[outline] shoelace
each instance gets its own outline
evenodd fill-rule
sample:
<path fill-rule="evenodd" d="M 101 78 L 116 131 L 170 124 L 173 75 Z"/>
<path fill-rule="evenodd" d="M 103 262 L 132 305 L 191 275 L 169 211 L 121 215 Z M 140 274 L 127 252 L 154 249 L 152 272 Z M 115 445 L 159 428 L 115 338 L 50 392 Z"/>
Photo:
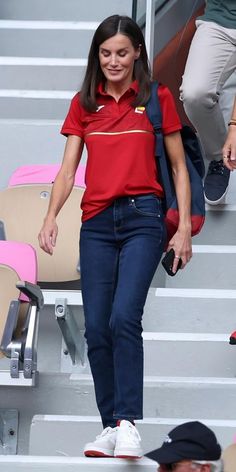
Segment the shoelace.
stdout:
<path fill-rule="evenodd" d="M 134 434 L 141 442 L 141 438 L 138 431 L 135 427 L 136 426 L 134 426 L 130 424 L 129 426 L 128 424 L 128 432 L 129 436 L 133 436 Z"/>
<path fill-rule="evenodd" d="M 209 166 L 208 175 L 215 173 L 215 174 L 219 174 L 223 175 L 225 170 L 225 167 L 222 160 L 218 161 L 212 160 L 214 161 L 211 161 Z"/>
<path fill-rule="evenodd" d="M 96 439 L 100 439 L 100 438 L 105 436 L 106 435 L 111 433 L 117 430 L 117 428 L 112 428 L 108 426 L 108 427 L 105 428 L 100 434 L 96 436 Z"/>

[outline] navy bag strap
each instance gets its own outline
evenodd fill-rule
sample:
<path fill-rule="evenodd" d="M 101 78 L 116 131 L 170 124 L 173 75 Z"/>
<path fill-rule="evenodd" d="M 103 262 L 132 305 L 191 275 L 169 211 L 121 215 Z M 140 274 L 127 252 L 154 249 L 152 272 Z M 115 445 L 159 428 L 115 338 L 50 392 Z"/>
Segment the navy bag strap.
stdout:
<path fill-rule="evenodd" d="M 146 111 L 149 118 L 153 126 L 156 138 L 155 143 L 155 152 L 156 162 L 160 179 L 163 184 L 165 195 L 166 206 L 168 209 L 171 205 L 175 197 L 175 193 L 171 176 L 171 172 L 169 168 L 169 164 L 166 157 L 164 146 L 162 128 L 162 114 L 159 101 L 158 94 L 158 82 L 154 81 L 151 85 L 151 95 L 149 100 L 146 106 Z"/>

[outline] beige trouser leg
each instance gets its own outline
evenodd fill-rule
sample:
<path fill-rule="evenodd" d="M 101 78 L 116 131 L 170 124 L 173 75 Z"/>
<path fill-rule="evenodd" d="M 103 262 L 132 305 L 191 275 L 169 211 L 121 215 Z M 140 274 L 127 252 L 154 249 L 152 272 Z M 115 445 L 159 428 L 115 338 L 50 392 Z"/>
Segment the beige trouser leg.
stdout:
<path fill-rule="evenodd" d="M 198 20 L 196 23 L 197 29 L 192 41 L 180 89 L 180 97 L 183 102 L 184 108 L 187 115 L 197 131 L 200 139 L 207 159 L 210 160 L 216 159 L 217 160 L 222 159 L 222 149 L 226 136 L 226 127 L 222 111 L 219 100 L 223 87 L 227 80 L 236 69 L 236 29 L 230 29 L 224 28 L 212 22 L 207 22 Z M 232 102 L 228 108 L 230 110 L 233 106 L 233 96 L 231 92 L 230 99 Z M 235 82 L 235 95 L 236 93 L 236 80 Z"/>

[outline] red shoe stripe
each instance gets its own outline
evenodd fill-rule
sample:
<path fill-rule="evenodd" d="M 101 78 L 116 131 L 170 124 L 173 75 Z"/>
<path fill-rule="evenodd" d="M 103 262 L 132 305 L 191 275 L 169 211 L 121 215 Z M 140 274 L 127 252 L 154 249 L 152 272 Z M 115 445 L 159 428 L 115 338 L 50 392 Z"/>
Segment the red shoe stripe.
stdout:
<path fill-rule="evenodd" d="M 93 450 L 86 450 L 84 453 L 85 456 L 88 457 L 114 457 L 110 455 L 108 455 L 99 451 Z"/>

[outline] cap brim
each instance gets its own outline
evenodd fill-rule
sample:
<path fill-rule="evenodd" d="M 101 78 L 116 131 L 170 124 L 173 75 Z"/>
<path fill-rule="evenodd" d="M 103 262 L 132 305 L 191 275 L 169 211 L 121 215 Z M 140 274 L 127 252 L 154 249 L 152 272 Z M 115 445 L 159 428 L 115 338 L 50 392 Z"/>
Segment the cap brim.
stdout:
<path fill-rule="evenodd" d="M 155 461 L 160 464 L 168 464 L 176 462 L 183 460 L 183 457 L 176 452 L 175 447 L 173 447 L 169 444 L 168 443 L 168 448 L 162 447 L 149 452 L 144 455 L 147 457 Z"/>

